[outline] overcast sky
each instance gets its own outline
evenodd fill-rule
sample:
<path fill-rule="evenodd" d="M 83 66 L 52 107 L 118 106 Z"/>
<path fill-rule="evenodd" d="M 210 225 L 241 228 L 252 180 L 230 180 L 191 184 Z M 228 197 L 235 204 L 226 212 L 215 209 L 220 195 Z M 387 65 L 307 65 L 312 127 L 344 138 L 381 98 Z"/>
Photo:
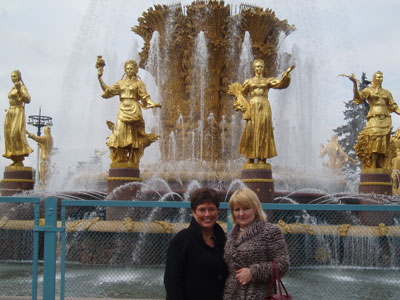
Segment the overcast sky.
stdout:
<path fill-rule="evenodd" d="M 105 125 L 105 120 L 115 121 L 119 101 L 115 98 L 107 101 L 100 98 L 101 90 L 98 84 L 94 66 L 97 55 L 101 54 L 106 59 L 105 80 L 109 85 L 118 80 L 123 72 L 123 62 L 128 59 L 137 59 L 143 40 L 130 31 L 143 11 L 156 4 L 166 4 L 178 1 L 149 1 L 117 0 L 110 1 L 70 0 L 61 1 L 45 0 L 1 0 L 0 8 L 0 124 L 4 122 L 5 110 L 9 107 L 7 96 L 12 86 L 10 75 L 11 71 L 19 69 L 32 98 L 31 104 L 26 105 L 26 115 L 36 115 L 41 107 L 43 115 L 52 116 L 54 120 L 53 133 L 55 145 L 59 150 L 56 159 L 61 170 L 74 169 L 77 161 L 89 161 L 95 149 L 105 149 L 105 139 L 109 132 Z M 282 43 L 282 49 L 290 53 L 295 45 L 299 50 L 302 63 L 312 61 L 310 68 L 296 69 L 292 76 L 294 82 L 299 77 L 312 79 L 315 92 L 306 105 L 312 106 L 313 124 L 313 139 L 317 153 L 319 144 L 330 138 L 333 129 L 343 124 L 343 102 L 352 98 L 352 84 L 347 79 L 336 77 L 341 73 L 355 73 L 358 78 L 365 71 L 369 80 L 375 71 L 380 70 L 384 73 L 383 87 L 391 91 L 396 101 L 400 102 L 400 75 L 398 71 L 400 64 L 400 17 L 400 0 L 363 1 L 323 0 L 288 0 L 254 1 L 249 0 L 244 2 L 274 9 L 279 19 L 286 19 L 298 29 Z M 35 167 L 36 155 L 32 154 L 26 161 L 25 165 Z M 394 130 L 400 127 L 400 116 L 393 115 Z M 0 169 L 12 162 L 4 158 L 0 158 Z M 2 132 L 0 151 L 4 153 L 4 136 Z M 29 139 L 30 146 L 36 150 L 36 144 Z M 27 129 L 32 132 L 37 131 L 28 124 Z M 226 1 L 236 6 L 240 1 Z M 304 89 L 310 88 L 308 84 Z"/>

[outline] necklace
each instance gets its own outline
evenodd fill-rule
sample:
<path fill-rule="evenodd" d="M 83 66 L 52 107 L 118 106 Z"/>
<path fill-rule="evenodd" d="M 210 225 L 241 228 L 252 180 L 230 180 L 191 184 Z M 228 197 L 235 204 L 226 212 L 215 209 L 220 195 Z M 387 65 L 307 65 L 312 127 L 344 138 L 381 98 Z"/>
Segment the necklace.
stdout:
<path fill-rule="evenodd" d="M 242 233 L 243 232 L 246 230 L 243 228 L 239 227 L 239 229 Z"/>

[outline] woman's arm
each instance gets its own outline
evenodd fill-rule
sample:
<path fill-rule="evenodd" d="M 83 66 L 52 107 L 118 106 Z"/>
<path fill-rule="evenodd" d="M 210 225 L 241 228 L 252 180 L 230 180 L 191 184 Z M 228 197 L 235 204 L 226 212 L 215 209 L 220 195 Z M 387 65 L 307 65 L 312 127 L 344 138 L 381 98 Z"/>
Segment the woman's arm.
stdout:
<path fill-rule="evenodd" d="M 14 84 L 15 88 L 16 88 L 19 101 L 26 103 L 30 103 L 31 98 L 25 85 L 21 84 L 21 82 L 18 82 Z"/>
<path fill-rule="evenodd" d="M 291 80 L 290 73 L 295 67 L 295 65 L 292 65 L 283 73 L 280 79 L 278 79 L 274 78 L 270 79 L 269 84 L 270 88 L 279 89 L 283 89 L 287 88 L 290 84 Z"/>
<path fill-rule="evenodd" d="M 98 68 L 98 79 L 101 87 L 104 92 L 107 88 L 108 87 L 104 82 L 102 78 L 103 72 L 103 68 Z"/>
<path fill-rule="evenodd" d="M 185 247 L 183 241 L 184 236 L 178 234 L 171 242 L 168 248 L 167 255 L 164 277 L 164 285 L 166 290 L 167 300 L 184 300 L 184 281 L 185 251 Z"/>
<path fill-rule="evenodd" d="M 289 269 L 290 262 L 286 244 L 285 240 L 282 234 L 280 229 L 276 226 L 272 224 L 272 228 L 266 230 L 265 234 L 267 235 L 265 249 L 268 253 L 268 257 L 270 257 L 271 261 L 266 261 L 251 265 L 250 268 L 254 282 L 264 282 L 268 281 L 271 277 L 273 270 L 272 260 L 275 261 L 278 270 L 279 276 L 284 276 Z"/>
<path fill-rule="evenodd" d="M 358 88 L 358 83 L 356 78 L 353 72 L 349 76 L 345 76 L 349 78 L 349 80 L 353 82 L 353 102 L 356 104 L 360 104 L 364 102 L 365 102 L 366 99 L 367 98 L 362 96 Z"/>
<path fill-rule="evenodd" d="M 161 107 L 161 104 L 153 102 L 146 90 L 146 88 L 143 82 L 139 80 L 138 85 L 138 94 L 145 108 Z"/>

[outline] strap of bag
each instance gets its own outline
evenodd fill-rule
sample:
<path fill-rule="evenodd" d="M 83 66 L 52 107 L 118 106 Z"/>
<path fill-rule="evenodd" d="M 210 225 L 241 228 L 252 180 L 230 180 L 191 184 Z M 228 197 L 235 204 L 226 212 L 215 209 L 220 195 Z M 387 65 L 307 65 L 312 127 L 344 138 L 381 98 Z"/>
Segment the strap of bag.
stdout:
<path fill-rule="evenodd" d="M 269 296 L 272 296 L 272 286 L 275 286 L 275 290 L 276 288 L 275 281 L 278 281 L 279 295 L 282 296 L 282 286 L 286 294 L 286 296 L 289 296 L 289 294 L 286 289 L 286 288 L 280 278 L 276 265 L 275 261 L 273 261 L 273 270 L 271 278 L 271 282 L 269 290 Z"/>

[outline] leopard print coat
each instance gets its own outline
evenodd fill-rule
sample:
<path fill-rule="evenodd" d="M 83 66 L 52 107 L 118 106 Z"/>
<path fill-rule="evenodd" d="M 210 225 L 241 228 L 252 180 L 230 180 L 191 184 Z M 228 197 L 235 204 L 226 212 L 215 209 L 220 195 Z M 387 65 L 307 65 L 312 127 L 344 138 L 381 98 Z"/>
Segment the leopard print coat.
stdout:
<path fill-rule="evenodd" d="M 239 228 L 237 224 L 228 235 L 224 253 L 224 259 L 229 269 L 229 274 L 225 285 L 224 296 L 224 300 L 264 300 L 268 295 L 271 276 L 273 268 L 271 263 L 275 261 L 277 266 L 278 272 L 281 277 L 287 273 L 290 263 L 285 240 L 281 232 L 278 227 L 270 223 L 263 221 L 255 221 L 247 227 L 243 235 L 238 240 Z M 245 267 L 250 268 L 253 280 L 243 287 L 235 277 L 235 271 Z"/>

